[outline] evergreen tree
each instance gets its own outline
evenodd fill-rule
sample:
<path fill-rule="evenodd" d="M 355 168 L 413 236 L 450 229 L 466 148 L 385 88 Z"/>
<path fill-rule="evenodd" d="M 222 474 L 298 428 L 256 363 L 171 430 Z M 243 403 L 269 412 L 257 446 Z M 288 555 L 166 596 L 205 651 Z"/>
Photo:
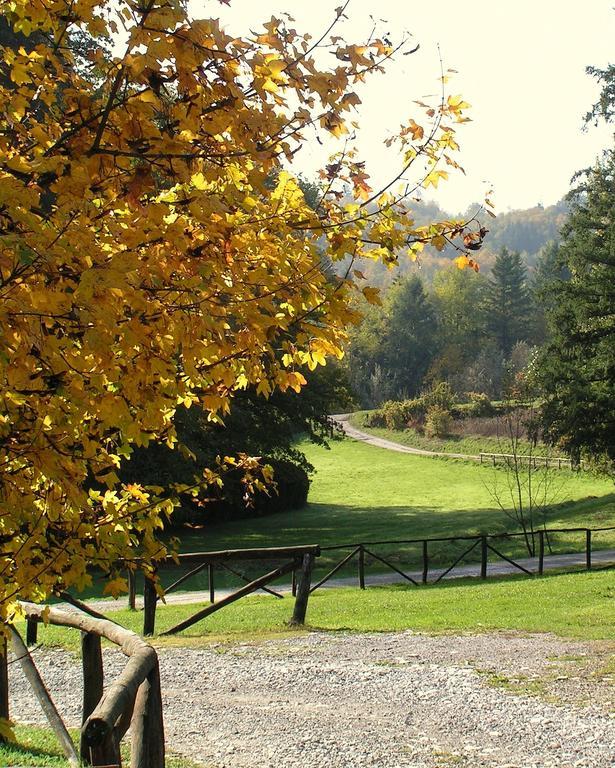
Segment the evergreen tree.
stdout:
<path fill-rule="evenodd" d="M 399 395 L 413 396 L 419 393 L 423 385 L 423 379 L 437 351 L 438 339 L 436 316 L 432 302 L 426 293 L 421 279 L 415 275 L 395 282 L 387 294 L 385 302 L 386 332 L 382 346 L 385 369 L 390 371 L 396 382 Z"/>
<path fill-rule="evenodd" d="M 545 395 L 544 417 L 546 429 L 552 440 L 557 440 L 577 458 L 583 450 L 593 454 L 605 454 L 613 467 L 615 462 L 615 153 L 612 149 L 595 168 L 585 174 L 585 180 L 571 195 L 573 205 L 560 250 L 561 266 L 569 271 L 570 279 L 557 281 L 552 288 L 553 296 L 549 316 L 552 338 L 542 357 L 539 372 Z"/>
<path fill-rule="evenodd" d="M 351 338 L 346 361 L 350 382 L 356 395 L 365 406 L 376 406 L 389 399 L 399 399 L 417 394 L 422 388 L 425 375 L 438 350 L 438 329 L 435 310 L 420 278 L 414 275 L 401 278 L 392 284 L 384 298 L 383 306 L 379 309 L 369 309 L 360 327 L 351 332 Z"/>
<path fill-rule="evenodd" d="M 532 302 L 527 283 L 527 271 L 519 253 L 503 248 L 497 256 L 487 290 L 485 309 L 486 314 L 485 323 L 488 334 L 497 344 L 507 357 L 516 341 L 532 339 Z"/>

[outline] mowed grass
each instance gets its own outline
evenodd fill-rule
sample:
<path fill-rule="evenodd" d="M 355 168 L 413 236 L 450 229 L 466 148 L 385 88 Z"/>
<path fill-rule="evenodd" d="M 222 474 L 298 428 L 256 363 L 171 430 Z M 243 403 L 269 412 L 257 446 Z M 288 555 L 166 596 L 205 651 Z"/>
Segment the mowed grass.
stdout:
<path fill-rule="evenodd" d="M 412 630 L 430 633 L 516 630 L 524 632 L 552 632 L 565 637 L 589 639 L 615 640 L 615 570 L 551 575 L 539 578 L 511 577 L 482 581 L 468 579 L 421 587 L 403 586 L 369 587 L 364 591 L 353 588 L 340 588 L 317 591 L 309 599 L 306 630 L 373 632 Z M 288 627 L 294 601 L 289 597 L 279 600 L 270 596 L 252 596 L 237 602 L 210 616 L 178 635 L 167 638 L 154 638 L 154 645 L 189 645 L 254 640 L 300 631 Z M 194 613 L 203 605 L 160 605 L 157 614 L 157 631 L 161 632 Z M 52 645 L 62 645 L 78 653 L 80 640 L 78 632 L 50 626 L 39 628 L 39 641 Z M 143 613 L 123 610 L 112 614 L 113 619 L 136 631 L 140 631 Z"/>
<path fill-rule="evenodd" d="M 445 537 L 518 531 L 520 527 L 495 506 L 489 491 L 496 469 L 471 463 L 397 453 L 350 440 L 331 443 L 330 451 L 307 443 L 300 446 L 317 470 L 312 480 L 308 505 L 301 510 L 250 520 L 241 520 L 180 532 L 180 551 L 191 551 L 318 544 L 324 547 L 351 543 Z M 615 496 L 612 483 L 592 475 L 561 470 L 558 479 L 562 484 L 559 502 L 546 519 L 549 527 L 595 527 L 615 525 Z M 421 568 L 421 544 L 375 545 L 375 552 L 410 570 Z M 464 541 L 431 543 L 429 551 L 430 563 L 434 568 L 448 566 L 467 546 Z M 585 544 L 584 533 L 552 535 L 550 541 L 553 552 L 582 551 Z M 317 563 L 317 574 L 321 575 L 341 559 L 346 551 L 324 551 Z M 509 556 L 520 557 L 527 555 L 521 538 L 498 543 L 498 548 Z M 615 530 L 594 535 L 595 548 L 615 548 Z M 205 589 L 208 583 L 204 571 L 181 586 L 186 589 Z M 249 578 L 266 571 L 243 563 L 242 568 Z M 168 584 L 181 573 L 176 567 L 163 574 L 163 582 Z M 367 566 L 374 571 L 383 571 L 387 568 L 368 559 Z M 221 587 L 233 583 L 229 577 L 216 577 Z M 344 569 L 342 575 L 356 572 L 356 563 Z M 476 549 L 468 558 L 476 560 L 479 553 Z"/>

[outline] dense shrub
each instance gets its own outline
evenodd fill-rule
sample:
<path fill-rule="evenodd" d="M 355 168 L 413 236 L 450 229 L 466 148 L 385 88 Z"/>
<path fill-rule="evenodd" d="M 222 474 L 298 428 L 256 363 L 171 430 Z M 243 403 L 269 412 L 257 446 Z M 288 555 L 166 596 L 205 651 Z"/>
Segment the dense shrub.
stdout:
<path fill-rule="evenodd" d="M 368 428 L 377 428 L 386 426 L 385 418 L 382 409 L 375 409 L 377 410 L 368 411 L 361 415 L 359 420 L 361 425 Z"/>
<path fill-rule="evenodd" d="M 425 411 L 434 406 L 437 406 L 446 410 L 450 411 L 454 404 L 456 399 L 452 389 L 447 382 L 439 382 L 430 390 L 422 394 L 420 400 Z"/>
<path fill-rule="evenodd" d="M 444 437 L 450 434 L 453 422 L 452 416 L 449 410 L 439 405 L 432 405 L 428 410 L 426 415 L 424 428 L 425 434 L 429 437 Z"/>
<path fill-rule="evenodd" d="M 423 415 L 426 409 L 422 398 L 400 401 L 388 401 L 382 405 L 381 410 L 384 421 L 387 428 L 393 430 L 402 430 L 406 428 L 411 421 L 415 421 Z"/>
<path fill-rule="evenodd" d="M 219 498 L 211 498 L 203 502 L 194 501 L 189 498 L 182 499 L 181 507 L 174 512 L 171 523 L 176 526 L 188 523 L 198 525 L 210 522 L 252 518 L 298 509 L 306 505 L 310 481 L 306 471 L 290 461 L 278 459 L 263 459 L 263 463 L 271 465 L 274 471 L 275 486 L 268 487 L 268 493 L 257 491 L 249 504 L 245 498 L 245 489 L 240 477 L 229 474 L 225 478 L 223 487 L 219 492 Z"/>
<path fill-rule="evenodd" d="M 496 410 L 487 394 L 474 392 L 469 392 L 467 395 L 469 401 L 467 410 L 467 414 L 472 417 L 487 417 L 495 415 Z"/>

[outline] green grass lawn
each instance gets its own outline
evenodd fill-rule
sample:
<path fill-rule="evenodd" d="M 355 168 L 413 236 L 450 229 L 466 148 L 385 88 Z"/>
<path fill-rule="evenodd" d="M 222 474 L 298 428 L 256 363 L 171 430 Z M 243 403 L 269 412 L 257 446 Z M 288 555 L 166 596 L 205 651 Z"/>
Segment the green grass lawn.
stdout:
<path fill-rule="evenodd" d="M 430 633 L 453 632 L 476 632 L 492 630 L 514 630 L 526 632 L 553 632 L 566 637 L 615 640 L 615 585 L 614 570 L 541 576 L 541 578 L 515 577 L 500 578 L 484 582 L 468 579 L 451 581 L 423 587 L 401 586 L 369 587 L 364 591 L 353 588 L 322 590 L 310 596 L 307 616 L 308 628 L 329 631 L 396 631 L 408 629 Z M 252 596 L 237 602 L 210 616 L 177 636 L 153 639 L 156 645 L 188 644 L 192 646 L 213 641 L 234 641 L 299 631 L 286 626 L 292 613 L 293 601 L 289 596 L 281 600 L 268 596 Z M 62 645 L 78 652 L 80 640 L 78 632 L 50 626 L 39 628 L 39 641 L 53 645 Z M 171 605 L 158 607 L 156 631 L 162 631 L 197 611 L 202 605 Z M 113 619 L 136 631 L 140 631 L 143 613 L 121 610 L 112 614 Z"/>
<path fill-rule="evenodd" d="M 248 547 L 283 546 L 317 543 L 324 546 L 357 542 L 458 536 L 519 530 L 518 525 L 496 508 L 488 489 L 494 478 L 494 468 L 470 463 L 396 453 L 349 440 L 333 443 L 330 451 L 307 443 L 300 446 L 317 470 L 313 478 L 308 505 L 300 510 L 252 520 L 240 520 L 181 532 L 181 551 L 198 551 Z M 615 498 L 612 482 L 587 474 L 562 470 L 558 475 L 562 482 L 559 504 L 554 507 L 547 521 L 549 527 L 609 526 L 615 524 Z M 375 546 L 374 550 L 410 570 L 421 568 L 421 544 Z M 434 567 L 450 564 L 464 549 L 466 543 L 458 541 L 430 544 L 430 559 Z M 583 551 L 584 534 L 557 534 L 550 539 L 554 552 Z M 340 560 L 345 552 L 324 552 L 318 562 L 318 573 L 322 574 Z M 510 556 L 526 555 L 521 538 L 501 542 L 501 550 Z M 594 535 L 594 547 L 599 548 L 615 547 L 615 531 Z M 186 589 L 206 589 L 207 581 L 204 571 L 185 584 Z M 173 567 L 164 577 L 167 584 L 180 573 Z M 249 576 L 265 572 L 249 565 L 243 567 Z M 344 573 L 354 573 L 357 565 L 351 565 Z M 382 571 L 382 566 L 368 562 L 368 566 Z M 232 583 L 226 578 L 220 578 L 220 585 Z"/>
<path fill-rule="evenodd" d="M 180 532 L 181 552 L 309 544 L 328 546 L 358 542 L 459 536 L 520 530 L 517 524 L 496 508 L 488 489 L 498 469 L 467 462 L 416 456 L 388 451 L 350 440 L 331 443 L 331 450 L 305 443 L 300 446 L 315 467 L 308 503 L 303 509 L 250 520 L 239 520 Z M 558 476 L 563 482 L 560 500 L 547 519 L 549 527 L 615 526 L 615 496 L 612 483 L 589 474 L 561 470 Z M 373 550 L 406 570 L 421 570 L 421 544 L 377 545 Z M 448 566 L 466 547 L 465 541 L 431 543 L 429 554 L 433 568 Z M 585 534 L 556 534 L 550 539 L 554 552 L 583 551 Z M 345 552 L 325 551 L 317 562 L 317 577 L 322 575 L 344 556 Z M 499 542 L 498 547 L 507 556 L 520 557 L 526 555 L 521 538 Z M 615 549 L 615 530 L 594 535 L 594 547 Z M 207 575 L 204 571 L 183 584 L 181 590 L 207 589 Z M 241 568 L 250 579 L 262 574 L 268 569 L 267 564 L 242 563 Z M 216 584 L 222 588 L 243 583 L 225 573 L 216 573 Z M 185 571 L 173 565 L 162 573 L 163 583 L 169 584 Z M 369 572 L 382 572 L 386 568 L 368 557 L 366 562 Z M 96 582 L 84 596 L 100 595 L 103 587 Z M 356 562 L 345 568 L 339 575 L 356 574 Z M 470 558 L 479 558 L 477 549 Z"/>

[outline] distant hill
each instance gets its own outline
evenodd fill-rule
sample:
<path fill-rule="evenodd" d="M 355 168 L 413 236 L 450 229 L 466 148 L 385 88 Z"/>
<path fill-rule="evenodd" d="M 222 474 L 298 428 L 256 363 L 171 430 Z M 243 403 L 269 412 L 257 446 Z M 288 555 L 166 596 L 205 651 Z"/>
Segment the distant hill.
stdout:
<path fill-rule="evenodd" d="M 521 252 L 531 270 L 535 265 L 538 252 L 548 241 L 558 239 L 560 230 L 566 219 L 568 211 L 568 203 L 562 200 L 554 205 L 546 207 L 539 205 L 532 208 L 507 212 L 492 218 L 483 212 L 479 217 L 482 223 L 489 231 L 485 239 L 483 248 L 475 255 L 482 271 L 488 274 L 493 264 L 495 255 L 502 247 Z M 428 248 L 425 252 L 419 265 L 401 257 L 398 268 L 390 270 L 385 266 L 375 262 L 366 264 L 360 268 L 370 283 L 385 288 L 394 278 L 411 270 L 417 270 L 426 283 L 431 283 L 435 272 L 448 264 L 455 255 L 452 248 L 441 252 Z M 418 203 L 414 209 L 417 224 L 438 219 L 461 218 L 467 219 L 479 209 L 479 205 L 472 206 L 463 214 L 452 215 L 442 210 L 434 202 Z"/>

